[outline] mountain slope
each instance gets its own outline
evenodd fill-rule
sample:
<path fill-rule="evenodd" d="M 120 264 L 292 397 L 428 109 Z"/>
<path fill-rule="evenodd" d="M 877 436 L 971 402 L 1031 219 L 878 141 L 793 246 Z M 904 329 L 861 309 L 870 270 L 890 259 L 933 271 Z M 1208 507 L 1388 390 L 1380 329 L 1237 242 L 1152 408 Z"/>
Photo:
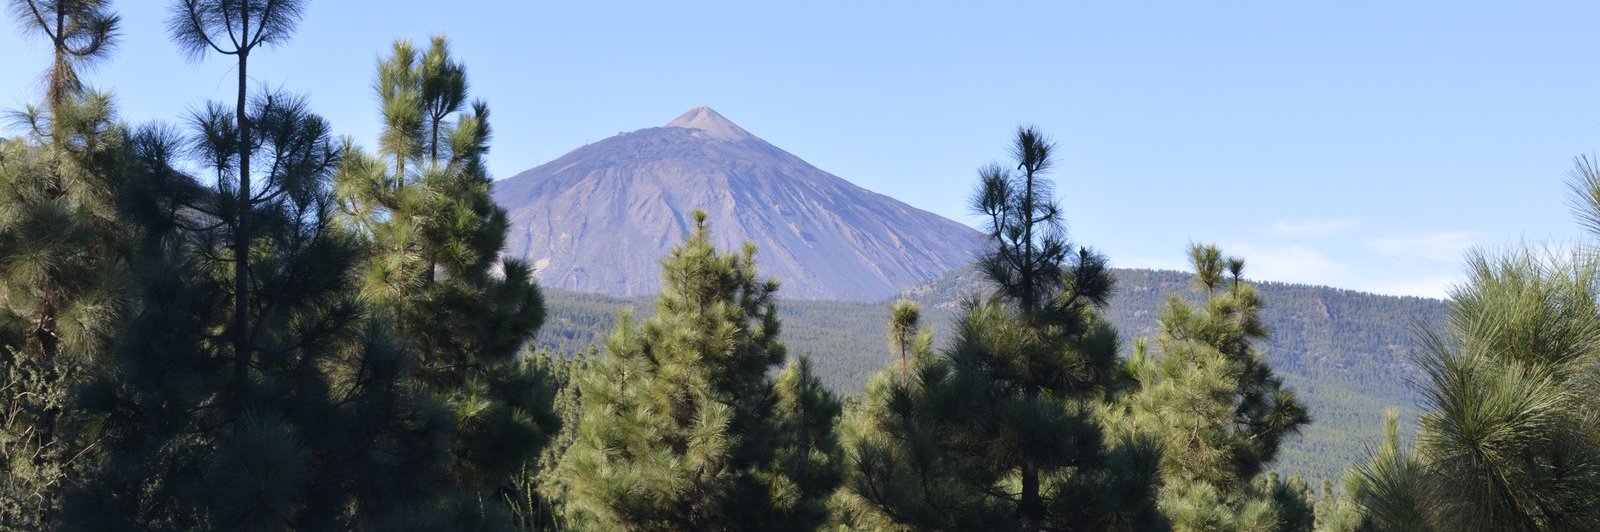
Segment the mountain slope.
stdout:
<path fill-rule="evenodd" d="M 794 299 L 877 300 L 970 263 L 982 236 L 971 228 L 857 186 L 821 170 L 747 132 L 707 107 L 698 107 L 663 126 L 626 133 L 584 146 L 548 163 L 495 183 L 495 200 L 508 210 L 512 223 L 506 253 L 529 261 L 537 268 L 542 286 L 625 296 L 651 294 L 659 289 L 658 262 L 687 231 L 693 209 L 705 209 L 718 246 L 736 250 L 747 240 L 757 243 L 760 271 L 781 280 L 784 297 Z"/>

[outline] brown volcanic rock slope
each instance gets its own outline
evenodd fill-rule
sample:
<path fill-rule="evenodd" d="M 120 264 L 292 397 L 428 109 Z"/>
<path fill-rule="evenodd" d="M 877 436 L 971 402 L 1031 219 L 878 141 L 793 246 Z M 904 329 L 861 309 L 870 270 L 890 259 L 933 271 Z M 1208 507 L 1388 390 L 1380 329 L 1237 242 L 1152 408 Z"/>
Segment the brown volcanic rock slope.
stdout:
<path fill-rule="evenodd" d="M 665 126 L 625 133 L 579 148 L 555 160 L 494 184 L 494 198 L 509 211 L 512 224 L 505 253 L 533 263 L 543 284 L 564 289 L 628 296 L 655 293 L 659 288 L 659 261 L 691 226 L 690 213 L 697 208 L 706 210 L 715 239 L 723 249 L 737 249 L 745 240 L 756 242 L 761 274 L 779 278 L 785 298 L 875 300 L 970 263 L 982 237 L 974 229 L 857 186 L 821 170 L 752 135 L 705 106 L 691 110 Z"/>

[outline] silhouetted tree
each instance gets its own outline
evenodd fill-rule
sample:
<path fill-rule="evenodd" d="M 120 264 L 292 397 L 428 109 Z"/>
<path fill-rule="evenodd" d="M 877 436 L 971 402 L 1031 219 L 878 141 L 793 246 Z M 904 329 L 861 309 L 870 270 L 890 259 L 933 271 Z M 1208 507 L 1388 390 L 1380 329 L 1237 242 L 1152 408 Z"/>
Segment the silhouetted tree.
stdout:
<path fill-rule="evenodd" d="M 197 60 L 212 52 L 233 57 L 236 64 L 237 83 L 235 104 L 230 121 L 219 105 L 209 105 L 197 120 L 214 135 L 226 135 L 232 138 L 219 138 L 211 145 L 210 164 L 226 194 L 217 213 L 232 228 L 231 244 L 234 278 L 231 334 L 235 358 L 232 378 L 236 386 L 243 387 L 252 358 L 251 296 L 260 287 L 252 282 L 251 251 L 253 235 L 252 216 L 259 206 L 277 201 L 284 188 L 271 183 L 280 179 L 281 168 L 272 165 L 262 177 L 269 181 L 266 190 L 253 190 L 252 157 L 265 142 L 253 139 L 254 130 L 260 126 L 252 121 L 248 88 L 249 58 L 256 50 L 289 41 L 302 15 L 307 0 L 175 0 L 167 26 L 173 39 L 190 59 Z"/>

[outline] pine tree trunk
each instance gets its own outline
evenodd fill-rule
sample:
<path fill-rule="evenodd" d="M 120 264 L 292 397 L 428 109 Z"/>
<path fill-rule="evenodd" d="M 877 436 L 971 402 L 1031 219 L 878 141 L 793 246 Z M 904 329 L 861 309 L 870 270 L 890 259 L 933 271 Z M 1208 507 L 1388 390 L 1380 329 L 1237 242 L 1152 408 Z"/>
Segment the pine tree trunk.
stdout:
<path fill-rule="evenodd" d="M 908 383 L 908 356 L 906 344 L 904 339 L 901 339 L 900 356 L 900 371 L 902 384 Z"/>
<path fill-rule="evenodd" d="M 1036 466 L 1030 463 L 1025 463 L 1022 468 L 1022 489 L 1021 500 L 1018 507 L 1021 529 L 1026 532 L 1032 532 L 1041 530 L 1042 520 L 1042 502 L 1040 498 L 1039 474 Z"/>
<path fill-rule="evenodd" d="M 247 41 L 238 48 L 238 86 L 236 106 L 236 119 L 239 130 L 239 169 L 238 212 L 233 244 L 235 259 L 234 286 L 235 290 L 234 307 L 234 379 L 235 391 L 239 394 L 235 406 L 235 415 L 241 414 L 243 410 L 244 391 L 251 357 L 248 313 L 249 307 L 249 238 L 251 203 L 250 144 L 250 125 L 246 107 L 247 83 L 247 60 L 250 49 Z M 241 2 L 241 33 L 246 36 L 250 35 L 249 10 L 250 2 Z"/>
<path fill-rule="evenodd" d="M 1032 237 L 1033 227 L 1036 222 L 1034 187 L 1034 168 L 1027 164 L 1024 168 L 1025 188 L 1022 209 L 1024 236 L 1023 234 L 1024 257 L 1020 272 L 1022 287 L 1021 317 L 1028 326 L 1032 326 L 1040 295 L 1035 292 L 1035 251 Z M 1043 510 L 1040 495 L 1040 484 L 1038 466 L 1031 461 L 1031 457 L 1023 457 L 1020 502 L 1018 507 L 1021 529 L 1027 532 L 1040 530 Z M 1038 395 L 1031 369 L 1033 352 L 1024 355 L 1025 372 L 1023 376 L 1024 398 L 1030 403 L 1036 400 Z"/>
<path fill-rule="evenodd" d="M 65 6 L 59 4 L 55 5 L 56 25 L 53 33 L 47 30 L 46 34 L 53 38 L 54 52 L 54 62 L 52 66 L 50 85 L 47 90 L 47 96 L 53 120 L 56 114 L 64 100 L 67 82 L 67 49 L 66 38 L 64 34 L 66 13 Z M 52 125 L 52 137 L 54 129 Z"/>
<path fill-rule="evenodd" d="M 65 11 L 63 6 L 56 5 L 56 26 L 52 35 L 54 52 L 50 84 L 46 91 L 51 122 L 50 139 L 51 166 L 44 183 L 46 201 L 55 201 L 66 193 L 60 175 L 61 142 L 57 126 L 61 109 L 65 103 L 68 90 L 68 51 L 63 31 L 65 27 Z M 61 383 L 59 336 L 57 332 L 58 309 L 56 303 L 58 292 L 53 278 L 47 275 L 43 280 L 40 314 L 33 334 L 40 345 L 42 376 L 41 391 L 54 391 Z M 36 427 L 33 465 L 37 471 L 44 469 L 50 459 L 47 450 L 54 447 L 61 412 L 59 407 L 46 399 Z M 52 526 L 54 511 L 46 504 L 39 515 L 40 525 Z"/>
<path fill-rule="evenodd" d="M 442 119 L 442 117 L 436 116 L 432 116 L 431 125 L 430 156 L 430 159 L 436 166 L 438 162 L 438 152 L 437 147 L 439 123 Z"/>
<path fill-rule="evenodd" d="M 47 97 L 51 120 L 50 133 L 50 171 L 45 177 L 45 196 L 48 201 L 55 201 L 66 193 L 59 173 L 60 169 L 61 144 L 56 126 L 61 108 L 65 102 L 67 90 L 66 73 L 68 66 L 68 48 L 62 32 L 65 26 L 65 7 L 57 5 L 56 10 L 56 27 L 53 33 L 46 31 L 53 39 L 54 54 L 50 85 L 47 89 Z M 35 335 L 39 342 L 47 367 L 52 367 L 59 351 L 59 342 L 56 334 L 57 310 L 54 303 L 56 296 L 53 279 L 46 275 L 42 289 L 44 293 L 39 320 L 36 326 Z"/>

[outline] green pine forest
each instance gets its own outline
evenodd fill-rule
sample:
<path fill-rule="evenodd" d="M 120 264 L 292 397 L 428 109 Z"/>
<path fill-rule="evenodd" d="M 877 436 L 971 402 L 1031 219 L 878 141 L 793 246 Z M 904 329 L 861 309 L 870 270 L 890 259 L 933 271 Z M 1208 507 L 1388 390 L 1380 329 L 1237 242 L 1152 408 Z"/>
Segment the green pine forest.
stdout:
<path fill-rule="evenodd" d="M 1052 192 L 1074 186 L 1050 174 L 1062 155 L 1046 133 L 1027 126 L 993 143 L 1001 163 L 980 167 L 971 182 L 971 211 L 984 219 L 987 247 L 972 267 L 878 304 L 784 300 L 781 280 L 763 276 L 758 248 L 717 249 L 702 211 L 661 265 L 662 293 L 636 301 L 541 290 L 529 265 L 503 256 L 508 216 L 490 198 L 491 104 L 472 97 L 470 73 L 443 36 L 397 40 L 372 71 L 377 138 L 339 137 L 302 95 L 247 82 L 252 59 L 294 39 L 307 0 L 181 0 L 169 3 L 166 28 L 124 27 L 109 0 L 5 0 L 16 28 L 51 55 L 38 100 L 15 112 L 0 146 L 0 528 L 8 530 L 1442 530 L 1600 530 L 1600 262 L 1589 249 L 1477 251 L 1465 258 L 1467 279 L 1446 303 L 1250 281 L 1249 259 L 1203 243 L 1172 251 L 1192 265 L 1188 273 L 1112 270 L 1113 258 L 1072 240 Z M 115 95 L 94 89 L 93 66 L 110 58 L 121 34 L 162 31 L 192 61 L 227 61 L 237 74 L 234 96 L 152 124 L 119 119 Z M 1600 167 L 1580 158 L 1571 184 L 1577 222 L 1600 238 Z"/>
<path fill-rule="evenodd" d="M 1449 309 L 1442 301 L 1419 298 L 1384 296 L 1320 287 L 1261 282 L 1258 286 L 1268 303 L 1260 315 L 1270 334 L 1259 343 L 1267 360 L 1311 407 L 1316 422 L 1301 429 L 1299 437 L 1288 440 L 1273 469 L 1285 475 L 1299 475 L 1304 478 L 1337 480 L 1345 467 L 1383 437 L 1383 411 L 1393 406 L 1409 420 L 1415 421 L 1420 396 L 1409 382 L 1422 375 L 1410 352 L 1421 344 L 1416 325 L 1442 325 Z M 792 353 L 809 356 L 821 381 L 830 389 L 845 396 L 859 393 L 873 373 L 883 370 L 885 325 L 893 301 L 867 302 L 784 300 L 778 312 L 784 323 L 783 338 Z M 621 312 L 631 310 L 641 316 L 654 312 L 653 298 L 625 298 L 547 289 L 545 294 L 549 317 L 534 339 L 536 350 L 571 357 L 586 355 L 603 344 Z M 1188 287 L 1193 275 L 1170 271 L 1114 269 L 1118 289 L 1103 311 L 1130 350 L 1134 339 L 1156 336 L 1161 309 L 1170 294 L 1196 299 Z M 964 297 L 983 293 L 983 281 L 976 270 L 965 269 L 906 291 L 906 298 L 917 303 L 938 345 L 946 345 Z"/>

